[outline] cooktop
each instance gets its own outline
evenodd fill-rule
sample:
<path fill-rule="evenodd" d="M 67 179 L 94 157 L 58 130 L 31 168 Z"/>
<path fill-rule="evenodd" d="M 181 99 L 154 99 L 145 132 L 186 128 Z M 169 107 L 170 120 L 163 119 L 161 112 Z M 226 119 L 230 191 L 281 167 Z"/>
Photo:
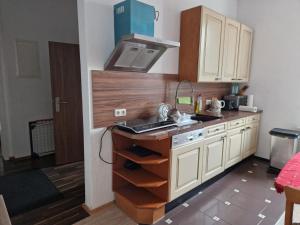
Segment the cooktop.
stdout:
<path fill-rule="evenodd" d="M 155 130 L 168 127 L 175 126 L 176 126 L 176 122 L 172 120 L 168 119 L 161 119 L 158 117 L 150 117 L 152 118 L 142 119 L 138 119 L 126 121 L 118 122 L 117 125 L 118 128 L 124 130 L 136 133 L 141 133 Z"/>

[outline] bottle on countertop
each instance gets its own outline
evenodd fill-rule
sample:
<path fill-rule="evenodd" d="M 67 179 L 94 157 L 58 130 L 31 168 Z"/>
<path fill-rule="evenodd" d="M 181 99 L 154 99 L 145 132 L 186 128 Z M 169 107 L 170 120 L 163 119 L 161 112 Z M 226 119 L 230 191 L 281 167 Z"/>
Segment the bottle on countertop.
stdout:
<path fill-rule="evenodd" d="M 200 114 L 202 110 L 202 97 L 200 94 L 197 98 L 196 104 L 195 111 L 196 114 Z"/>

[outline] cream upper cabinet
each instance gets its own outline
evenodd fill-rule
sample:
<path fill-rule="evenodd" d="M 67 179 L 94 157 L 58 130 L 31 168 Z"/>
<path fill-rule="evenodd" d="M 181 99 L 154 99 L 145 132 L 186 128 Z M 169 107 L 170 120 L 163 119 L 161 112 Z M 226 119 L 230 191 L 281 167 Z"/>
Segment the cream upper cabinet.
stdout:
<path fill-rule="evenodd" d="M 222 81 L 228 81 L 233 82 L 237 80 L 237 68 L 238 58 L 239 48 L 240 32 L 241 24 L 238 22 L 229 18 L 226 18 L 225 32 L 224 41 L 224 51 L 223 58 L 222 77 Z"/>
<path fill-rule="evenodd" d="M 192 82 L 247 82 L 249 78 L 253 32 L 250 28 L 205 7 L 200 6 L 188 10 L 182 11 L 181 16 L 180 41 L 179 72 L 179 80 L 188 80 Z"/>
<path fill-rule="evenodd" d="M 249 80 L 252 51 L 253 31 L 253 30 L 245 25 L 242 24 L 241 27 L 240 36 L 239 49 L 238 60 L 237 75 L 237 79 L 240 81 L 245 81 L 245 82 Z"/>
<path fill-rule="evenodd" d="M 244 128 L 238 128 L 228 131 L 227 136 L 227 141 L 226 154 L 225 156 L 226 160 L 225 164 L 225 168 L 228 168 L 241 161 L 242 159 L 243 139 L 243 132 Z"/>
<path fill-rule="evenodd" d="M 221 80 L 222 67 L 223 47 L 224 41 L 225 21 L 225 17 L 215 12 L 204 7 L 202 7 L 201 20 L 201 29 L 200 34 L 201 32 L 200 51 L 200 61 L 198 70 L 200 71 L 198 77 L 198 81 L 216 81 Z"/>
<path fill-rule="evenodd" d="M 245 158 L 255 153 L 256 152 L 258 135 L 259 124 L 257 123 L 251 123 L 253 124 L 246 125 L 244 133 L 243 149 L 242 153 L 244 159 Z"/>
<path fill-rule="evenodd" d="M 222 135 L 217 135 L 207 139 L 204 141 L 203 158 L 202 179 L 203 182 L 208 180 L 221 173 L 224 171 L 225 156 L 226 140 L 226 134 L 220 134 Z"/>
<path fill-rule="evenodd" d="M 171 182 L 170 186 L 171 193 L 170 199 L 172 200 L 201 184 L 202 160 L 203 142 L 197 142 L 199 143 L 194 143 L 186 146 L 177 148 L 172 150 L 171 169 Z"/>

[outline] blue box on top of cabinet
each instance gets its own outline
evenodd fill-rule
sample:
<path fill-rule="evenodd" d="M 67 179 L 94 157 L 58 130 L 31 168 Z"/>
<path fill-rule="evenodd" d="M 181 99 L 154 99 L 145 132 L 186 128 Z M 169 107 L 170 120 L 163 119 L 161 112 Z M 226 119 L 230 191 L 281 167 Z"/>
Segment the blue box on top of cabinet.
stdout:
<path fill-rule="evenodd" d="M 114 21 L 115 41 L 116 45 L 123 35 L 135 33 L 154 37 L 154 22 L 156 15 L 155 9 L 153 6 L 140 2 L 136 0 L 126 0 L 118 4 L 114 5 Z"/>

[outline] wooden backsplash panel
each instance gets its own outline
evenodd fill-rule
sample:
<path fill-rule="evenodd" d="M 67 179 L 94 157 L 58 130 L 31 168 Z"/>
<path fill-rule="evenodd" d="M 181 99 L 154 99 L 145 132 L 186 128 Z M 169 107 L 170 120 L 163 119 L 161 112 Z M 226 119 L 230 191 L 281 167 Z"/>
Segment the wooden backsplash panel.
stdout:
<path fill-rule="evenodd" d="M 173 74 L 158 74 L 132 73 L 104 71 L 92 71 L 93 114 L 94 124 L 94 128 L 105 127 L 111 125 L 116 121 L 120 121 L 151 116 L 156 114 L 158 105 L 163 102 L 167 103 L 174 104 L 175 100 L 175 93 L 178 82 L 178 76 Z M 193 84 L 195 97 L 196 96 L 201 93 L 204 98 L 218 97 L 219 98 L 229 93 L 230 89 L 230 84 Z M 127 116 L 119 118 L 114 117 L 114 108 L 127 108 Z M 179 96 L 183 96 L 190 95 L 190 87 L 186 82 L 180 89 Z M 193 110 L 193 107 L 185 107 L 179 106 L 178 108 L 185 111 L 189 111 Z"/>

